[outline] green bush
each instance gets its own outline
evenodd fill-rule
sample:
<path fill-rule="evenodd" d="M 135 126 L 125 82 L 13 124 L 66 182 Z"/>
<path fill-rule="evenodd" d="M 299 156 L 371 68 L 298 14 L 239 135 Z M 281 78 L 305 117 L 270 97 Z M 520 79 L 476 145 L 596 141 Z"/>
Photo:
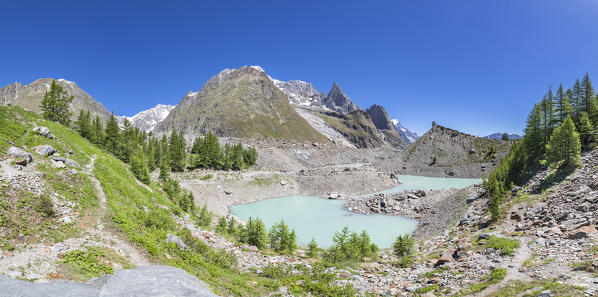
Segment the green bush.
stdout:
<path fill-rule="evenodd" d="M 37 206 L 37 210 L 45 216 L 48 217 L 54 217 L 56 213 L 55 212 L 53 203 L 51 199 L 47 193 L 45 193 L 40 196 L 38 205 Z"/>
<path fill-rule="evenodd" d="M 109 274 L 113 273 L 113 268 L 101 262 L 104 257 L 104 252 L 98 249 L 94 248 L 87 248 L 87 251 L 77 250 L 66 253 L 64 257 L 64 262 L 68 267 L 72 269 L 76 272 L 88 277 L 95 277 L 100 276 L 104 274 Z"/>
<path fill-rule="evenodd" d="M 484 240 L 486 248 L 492 248 L 501 251 L 501 254 L 506 255 L 513 255 L 515 250 L 520 247 L 520 241 L 516 239 L 512 239 L 494 236 L 495 235 L 491 235 Z"/>

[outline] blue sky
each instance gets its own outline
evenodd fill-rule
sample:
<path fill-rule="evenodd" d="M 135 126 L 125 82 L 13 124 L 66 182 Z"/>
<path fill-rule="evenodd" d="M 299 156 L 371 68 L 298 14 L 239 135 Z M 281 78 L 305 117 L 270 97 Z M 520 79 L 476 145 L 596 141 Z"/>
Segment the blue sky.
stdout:
<path fill-rule="evenodd" d="M 363 108 L 375 103 L 385 106 L 392 117 L 421 134 L 430 128 L 432 121 L 476 135 L 484 135 L 497 131 L 520 133 L 532 104 L 541 98 L 549 85 L 557 86 L 562 81 L 567 87 L 586 72 L 598 82 L 598 0 L 575 0 L 359 1 L 97 1 L 4 1 L 0 21 L 0 86 L 15 82 L 29 83 L 40 77 L 65 78 L 76 82 L 87 92 L 117 114 L 131 115 L 160 103 L 176 105 L 186 92 L 199 90 L 206 81 L 222 69 L 259 64 L 273 77 L 283 80 L 299 79 L 311 82 L 321 91 L 328 91 L 335 80 L 355 102 Z"/>

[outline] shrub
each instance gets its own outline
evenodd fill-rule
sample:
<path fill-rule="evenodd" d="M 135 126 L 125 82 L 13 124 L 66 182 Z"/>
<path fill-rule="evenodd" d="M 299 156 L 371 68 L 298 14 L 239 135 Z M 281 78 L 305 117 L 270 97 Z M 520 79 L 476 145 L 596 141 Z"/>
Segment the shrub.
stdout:
<path fill-rule="evenodd" d="M 64 262 L 71 268 L 77 272 L 89 277 L 99 276 L 105 274 L 109 274 L 113 273 L 113 268 L 101 262 L 101 261 L 104 256 L 104 252 L 98 249 L 89 247 L 87 251 L 77 250 L 66 253 L 64 257 Z"/>
<path fill-rule="evenodd" d="M 198 221 L 198 225 L 202 227 L 208 227 L 211 225 L 213 214 L 212 212 L 208 210 L 207 206 L 208 205 L 204 203 L 204 204 L 200 211 Z"/>
<path fill-rule="evenodd" d="M 487 248 L 492 248 L 501 251 L 501 254 L 506 255 L 512 255 L 516 249 L 520 247 L 520 241 L 516 239 L 512 239 L 494 236 L 493 234 L 485 239 L 485 244 Z"/>
<path fill-rule="evenodd" d="M 37 208 L 40 213 L 47 217 L 54 217 L 56 213 L 55 212 L 53 203 L 51 199 L 47 193 L 45 193 L 40 196 L 39 203 Z"/>

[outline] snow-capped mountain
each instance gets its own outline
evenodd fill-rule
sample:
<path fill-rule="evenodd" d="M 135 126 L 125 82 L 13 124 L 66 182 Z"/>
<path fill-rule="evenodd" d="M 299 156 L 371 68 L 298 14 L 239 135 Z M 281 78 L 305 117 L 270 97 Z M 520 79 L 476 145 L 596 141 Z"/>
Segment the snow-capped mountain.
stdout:
<path fill-rule="evenodd" d="M 141 129 L 147 132 L 152 131 L 157 124 L 164 120 L 175 106 L 171 105 L 165 105 L 159 104 L 154 107 L 147 110 L 142 111 L 131 117 L 122 116 L 118 119 L 121 124 L 125 117 L 132 125 Z"/>
<path fill-rule="evenodd" d="M 494 133 L 487 136 L 484 137 L 487 138 L 497 140 L 501 140 L 503 135 L 503 133 L 497 132 L 499 133 Z M 510 140 L 514 140 L 521 139 L 522 137 L 521 135 L 517 134 L 509 134 L 509 138 Z"/>
<path fill-rule="evenodd" d="M 391 120 L 397 130 L 401 136 L 405 141 L 408 144 L 414 143 L 420 136 L 416 133 L 409 130 L 403 126 L 401 124 L 397 119 L 393 119 Z"/>
<path fill-rule="evenodd" d="M 298 80 L 282 81 L 275 79 L 271 78 L 275 85 L 288 96 L 291 103 L 297 105 L 301 106 L 314 107 L 322 107 L 322 100 L 326 94 L 318 92 L 311 83 L 306 82 Z"/>

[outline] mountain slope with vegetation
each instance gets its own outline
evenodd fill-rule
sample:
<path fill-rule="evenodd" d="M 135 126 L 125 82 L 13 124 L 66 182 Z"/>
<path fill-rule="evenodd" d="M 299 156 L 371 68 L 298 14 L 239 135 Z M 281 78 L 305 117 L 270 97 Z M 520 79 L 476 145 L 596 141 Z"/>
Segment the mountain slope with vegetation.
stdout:
<path fill-rule="evenodd" d="M 341 134 L 351 143 L 358 148 L 371 148 L 383 146 L 385 144 L 383 135 L 378 130 L 372 121 L 371 117 L 365 112 L 361 110 L 354 110 L 353 112 L 346 114 L 342 114 L 334 112 L 325 112 L 318 114 L 327 124 Z"/>
<path fill-rule="evenodd" d="M 308 122 L 299 115 L 291 105 L 288 98 L 270 79 L 261 69 L 246 66 L 238 69 L 225 70 L 210 79 L 198 93 L 188 93 L 163 121 L 156 126 L 155 131 L 160 132 L 167 132 L 173 130 L 182 131 L 187 134 L 206 134 L 209 130 L 221 136 L 245 138 L 280 138 L 304 141 L 327 142 L 326 138 L 310 126 Z"/>
<path fill-rule="evenodd" d="M 29 84 L 25 85 L 18 82 L 4 87 L 0 90 L 0 105 L 7 105 L 18 106 L 36 112 L 41 112 L 41 102 L 46 91 L 50 89 L 52 82 L 54 82 L 63 88 L 67 92 L 68 96 L 73 96 L 73 100 L 69 106 L 72 120 L 78 115 L 81 110 L 90 112 L 93 118 L 99 116 L 102 121 L 106 121 L 110 117 L 110 113 L 101 103 L 97 101 L 83 90 L 74 82 L 63 79 L 56 80 L 49 78 L 41 78 Z"/>

